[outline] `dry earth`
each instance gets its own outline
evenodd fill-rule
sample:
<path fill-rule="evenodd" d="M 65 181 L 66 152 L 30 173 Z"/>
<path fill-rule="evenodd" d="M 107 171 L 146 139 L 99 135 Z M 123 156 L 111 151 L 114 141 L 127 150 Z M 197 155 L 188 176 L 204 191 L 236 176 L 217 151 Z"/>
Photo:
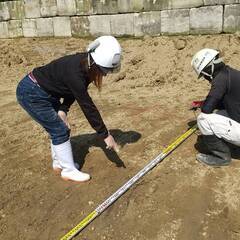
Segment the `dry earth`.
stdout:
<path fill-rule="evenodd" d="M 120 40 L 124 51 L 123 65 L 120 73 L 105 78 L 102 94 L 98 93 L 94 86 L 90 88 L 90 93 L 99 109 L 106 124 L 122 147 L 118 155 L 107 151 L 104 145 L 96 137 L 77 104 L 72 107 L 69 116 L 72 129 L 72 141 L 75 159 L 83 165 L 83 170 L 91 174 L 92 179 L 89 183 L 77 184 L 63 181 L 52 172 L 49 141 L 47 134 L 24 112 L 16 102 L 15 91 L 18 81 L 33 68 L 61 56 L 83 50 L 89 41 L 88 39 L 23 39 L 0 41 L 0 104 L 1 108 L 0 149 L 0 180 L 1 184 L 0 201 L 0 239 L 9 240 L 29 240 L 35 239 L 46 240 L 59 239 L 157 155 L 160 151 L 188 129 L 188 125 L 197 118 L 188 109 L 191 101 L 204 98 L 209 88 L 207 81 L 197 80 L 190 66 L 191 56 L 202 47 L 212 47 L 222 50 L 225 61 L 233 67 L 240 68 L 240 37 L 236 35 L 168 37 Z M 195 161 L 197 134 L 195 134 L 141 180 L 105 212 L 78 235 L 75 239 L 120 240 L 235 240 L 240 239 L 240 163 L 236 158 L 229 167 L 219 168 L 209 168 Z"/>

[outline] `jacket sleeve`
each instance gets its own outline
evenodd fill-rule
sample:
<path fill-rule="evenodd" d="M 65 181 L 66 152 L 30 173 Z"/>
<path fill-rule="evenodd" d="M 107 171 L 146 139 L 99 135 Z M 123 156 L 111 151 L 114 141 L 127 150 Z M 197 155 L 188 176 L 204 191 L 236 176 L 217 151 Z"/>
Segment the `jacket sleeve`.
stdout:
<path fill-rule="evenodd" d="M 97 132 L 100 137 L 105 138 L 108 136 L 108 131 L 97 108 L 93 102 L 87 91 L 85 91 L 85 92 L 80 95 L 79 95 L 76 97 L 77 101 L 83 112 L 88 121 L 92 127 Z"/>
<path fill-rule="evenodd" d="M 87 87 L 84 83 L 83 79 L 79 78 L 73 79 L 71 80 L 71 84 L 69 84 L 69 88 L 70 88 L 73 94 L 85 116 L 93 129 L 97 132 L 100 137 L 105 138 L 108 136 L 108 131 L 97 108 L 93 102 L 87 91 Z"/>
<path fill-rule="evenodd" d="M 220 76 L 217 75 L 213 81 L 212 84 L 211 88 L 201 108 L 201 111 L 208 114 L 213 112 L 215 109 L 219 109 L 219 108 L 223 109 L 224 108 L 223 104 L 223 100 L 224 96 L 227 91 L 227 79 L 220 75 Z"/>
<path fill-rule="evenodd" d="M 59 110 L 64 111 L 67 115 L 67 111 L 68 112 L 70 107 L 73 103 L 75 100 L 74 96 L 68 95 L 70 96 L 64 97 L 63 103 L 60 105 Z"/>

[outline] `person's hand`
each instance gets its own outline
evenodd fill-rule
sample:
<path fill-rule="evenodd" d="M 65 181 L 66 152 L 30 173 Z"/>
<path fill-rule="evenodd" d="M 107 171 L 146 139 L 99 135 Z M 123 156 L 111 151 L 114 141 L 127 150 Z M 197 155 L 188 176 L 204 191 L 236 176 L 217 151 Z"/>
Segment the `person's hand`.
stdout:
<path fill-rule="evenodd" d="M 106 144 L 107 145 L 106 148 L 110 150 L 112 149 L 116 152 L 119 152 L 119 148 L 112 135 L 108 134 L 110 135 L 108 137 L 104 139 L 104 141 Z"/>
<path fill-rule="evenodd" d="M 59 110 L 58 113 L 58 115 L 63 121 L 70 130 L 70 124 L 68 122 L 66 113 L 63 111 Z"/>
<path fill-rule="evenodd" d="M 199 108 L 201 108 L 202 104 L 203 106 L 204 101 L 193 101 L 191 104 L 190 110 L 194 110 L 195 111 Z"/>

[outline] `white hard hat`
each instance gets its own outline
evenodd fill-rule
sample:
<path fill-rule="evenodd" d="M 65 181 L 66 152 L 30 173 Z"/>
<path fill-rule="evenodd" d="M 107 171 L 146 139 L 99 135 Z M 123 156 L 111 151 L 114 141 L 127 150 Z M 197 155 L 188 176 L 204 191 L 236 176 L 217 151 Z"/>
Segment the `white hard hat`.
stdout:
<path fill-rule="evenodd" d="M 104 71 L 111 71 L 120 67 L 121 59 L 121 47 L 117 39 L 112 36 L 101 36 L 94 41 L 88 46 L 87 51 L 91 56 L 95 63 Z"/>
<path fill-rule="evenodd" d="M 214 60 L 219 53 L 219 52 L 213 49 L 205 48 L 196 53 L 192 59 L 191 64 L 191 65 L 197 74 L 199 78 L 201 75 L 202 70 L 212 61 Z"/>

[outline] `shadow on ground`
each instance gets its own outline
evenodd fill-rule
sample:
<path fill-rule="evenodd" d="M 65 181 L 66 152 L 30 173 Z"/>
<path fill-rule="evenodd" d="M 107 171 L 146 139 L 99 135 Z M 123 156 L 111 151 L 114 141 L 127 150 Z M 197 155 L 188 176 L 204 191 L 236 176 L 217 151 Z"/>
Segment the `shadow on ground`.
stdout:
<path fill-rule="evenodd" d="M 126 168 L 124 163 L 115 151 L 106 149 L 106 145 L 104 141 L 103 140 L 99 138 L 97 134 L 93 133 L 94 134 L 85 134 L 77 136 L 72 137 L 71 140 L 73 151 L 74 158 L 77 163 L 79 163 L 81 169 L 84 164 L 86 155 L 89 153 L 89 148 L 92 147 L 97 147 L 101 148 L 107 157 L 111 162 L 115 163 L 117 167 L 122 167 Z M 121 148 L 125 145 L 131 143 L 137 142 L 141 137 L 141 134 L 135 131 L 127 131 L 125 132 L 119 129 L 113 129 L 111 130 L 110 131 L 111 135 L 113 136 L 115 140 Z"/>

